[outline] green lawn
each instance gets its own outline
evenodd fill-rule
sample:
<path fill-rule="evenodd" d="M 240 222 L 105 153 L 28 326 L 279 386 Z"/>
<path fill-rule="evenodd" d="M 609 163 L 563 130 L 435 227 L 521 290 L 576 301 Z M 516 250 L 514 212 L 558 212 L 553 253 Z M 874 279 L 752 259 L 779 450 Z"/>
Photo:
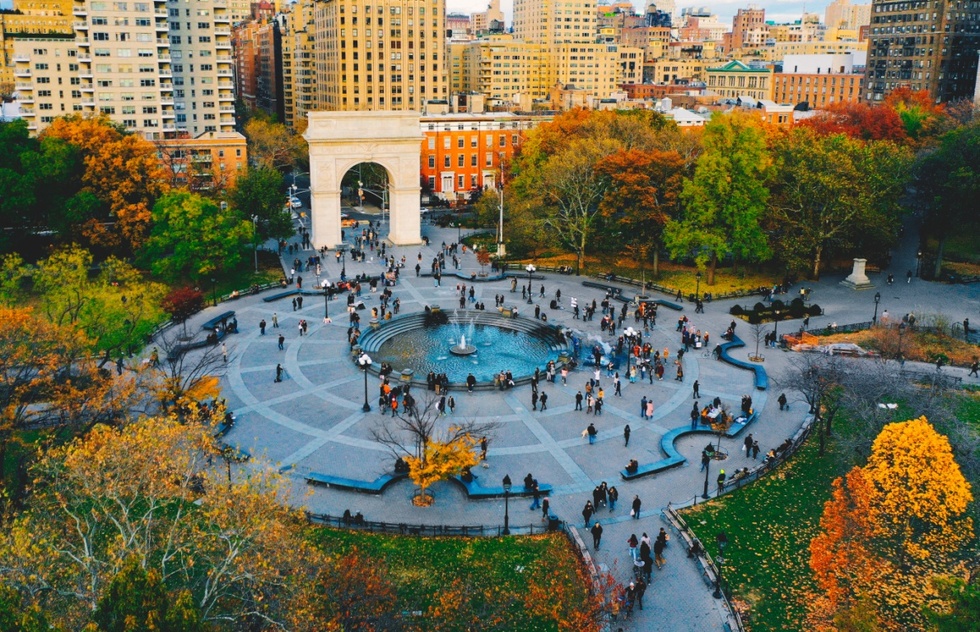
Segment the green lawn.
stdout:
<path fill-rule="evenodd" d="M 812 585 L 809 568 L 809 542 L 816 535 L 824 502 L 829 499 L 831 482 L 843 472 L 830 454 L 818 456 L 818 442 L 814 435 L 796 455 L 775 472 L 756 483 L 724 496 L 719 500 L 683 511 L 685 519 L 712 554 L 716 554 L 715 535 L 724 530 L 728 536 L 723 573 L 746 622 L 754 632 L 803 629 L 802 620 L 805 611 L 802 596 Z"/>
<path fill-rule="evenodd" d="M 507 601 L 510 596 L 523 594 L 531 582 L 547 584 L 557 578 L 562 586 L 558 591 L 565 595 L 567 607 L 586 601 L 588 590 L 579 563 L 567 539 L 561 533 L 529 537 L 476 538 L 397 536 L 314 527 L 310 532 L 310 539 L 319 547 L 328 553 L 345 554 L 356 548 L 363 555 L 383 566 L 398 595 L 398 603 L 392 606 L 397 611 L 424 611 L 432 604 L 435 597 L 458 579 L 488 595 L 499 595 L 502 601 Z M 530 618 L 517 602 L 510 615 L 521 622 L 521 630 L 557 630 L 553 622 Z"/>

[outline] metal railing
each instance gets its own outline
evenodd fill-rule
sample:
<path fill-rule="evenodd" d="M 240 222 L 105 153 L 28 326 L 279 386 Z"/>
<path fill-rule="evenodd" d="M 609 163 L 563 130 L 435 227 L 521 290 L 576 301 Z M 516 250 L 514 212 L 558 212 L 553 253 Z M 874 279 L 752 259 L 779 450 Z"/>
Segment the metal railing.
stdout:
<path fill-rule="evenodd" d="M 503 528 L 500 524 L 496 526 L 474 525 L 432 525 L 401 523 L 394 523 L 364 520 L 356 515 L 348 517 L 305 512 L 309 523 L 334 527 L 361 530 L 373 533 L 382 533 L 431 537 L 503 537 Z M 509 527 L 510 535 L 538 535 L 549 531 L 549 524 L 532 524 L 526 525 L 513 525 Z M 565 529 L 564 522 L 560 520 L 558 530 Z"/>

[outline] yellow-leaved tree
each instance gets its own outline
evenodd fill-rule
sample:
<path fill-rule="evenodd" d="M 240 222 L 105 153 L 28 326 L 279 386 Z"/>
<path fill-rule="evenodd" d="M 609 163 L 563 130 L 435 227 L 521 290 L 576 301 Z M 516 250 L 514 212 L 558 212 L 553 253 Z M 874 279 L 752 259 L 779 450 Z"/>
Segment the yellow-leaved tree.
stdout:
<path fill-rule="evenodd" d="M 942 601 L 933 584 L 936 578 L 958 574 L 975 530 L 966 509 L 973 498 L 970 487 L 955 461 L 948 439 L 935 430 L 924 416 L 910 421 L 886 425 L 875 441 L 866 467 L 853 469 L 845 478 L 835 480 L 833 498 L 825 504 L 821 525 L 823 532 L 811 541 L 811 565 L 820 591 L 810 603 L 810 625 L 816 629 L 837 629 L 858 626 L 886 630 L 925 629 L 924 608 L 940 606 Z"/>
<path fill-rule="evenodd" d="M 406 456 L 404 460 L 408 463 L 410 479 L 421 489 L 416 504 L 431 504 L 431 498 L 427 493 L 428 488 L 435 483 L 460 474 L 479 463 L 479 458 L 475 448 L 477 441 L 470 434 L 464 434 L 443 442 L 430 439 L 426 444 L 422 457 Z M 450 428 L 450 434 L 454 434 L 455 428 Z"/>

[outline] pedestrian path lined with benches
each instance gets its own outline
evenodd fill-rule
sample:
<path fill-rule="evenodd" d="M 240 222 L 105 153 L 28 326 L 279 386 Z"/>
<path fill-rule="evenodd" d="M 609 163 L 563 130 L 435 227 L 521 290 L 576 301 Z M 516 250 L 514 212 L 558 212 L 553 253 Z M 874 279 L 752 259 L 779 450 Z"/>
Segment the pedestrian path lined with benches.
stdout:
<path fill-rule="evenodd" d="M 720 360 L 738 368 L 753 371 L 755 375 L 755 385 L 758 390 L 764 391 L 768 389 L 768 377 L 765 368 L 760 365 L 737 359 L 730 356 L 729 351 L 739 348 L 744 347 L 745 343 L 737 336 L 733 336 L 732 340 L 719 345 L 720 353 Z"/>
<path fill-rule="evenodd" d="M 653 463 L 641 464 L 635 472 L 629 472 L 625 469 L 621 470 L 621 475 L 624 480 L 632 480 L 672 468 L 683 464 L 687 459 L 678 452 L 674 444 L 679 437 L 695 434 L 717 434 L 717 432 L 709 426 L 699 422 L 698 427 L 682 426 L 671 430 L 662 436 L 660 446 L 666 457 Z M 733 422 L 724 434 L 728 438 L 733 438 L 737 436 L 749 425 L 758 419 L 759 411 L 753 411 L 751 415 L 741 421 Z"/>

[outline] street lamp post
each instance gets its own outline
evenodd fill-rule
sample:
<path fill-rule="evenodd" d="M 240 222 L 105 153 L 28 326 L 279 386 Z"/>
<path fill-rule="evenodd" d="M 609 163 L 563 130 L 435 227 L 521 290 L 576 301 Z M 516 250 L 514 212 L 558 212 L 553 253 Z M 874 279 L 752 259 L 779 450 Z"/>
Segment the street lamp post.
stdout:
<path fill-rule="evenodd" d="M 878 308 L 880 301 L 881 297 L 880 292 L 876 292 L 874 296 L 874 306 L 873 325 L 875 325 L 877 321 L 877 316 Z"/>
<path fill-rule="evenodd" d="M 500 152 L 500 186 L 499 209 L 498 232 L 498 248 L 497 252 L 498 258 L 504 257 L 506 253 L 504 244 L 503 233 L 504 190 L 504 168 L 503 161 L 504 153 Z"/>
<path fill-rule="evenodd" d="M 364 403 L 362 408 L 363 412 L 370 412 L 371 408 L 368 399 L 368 390 L 367 379 L 368 369 L 372 363 L 371 359 L 366 353 L 362 353 L 358 358 L 358 362 L 364 373 Z"/>
<path fill-rule="evenodd" d="M 728 541 L 726 533 L 722 530 L 716 537 L 719 552 L 716 561 L 716 565 L 717 569 L 715 581 L 715 590 L 712 596 L 717 599 L 722 597 L 721 584 L 722 569 L 724 562 L 724 550 L 727 545 Z"/>
<path fill-rule="evenodd" d="M 696 287 L 695 300 L 696 304 L 699 299 L 700 299 L 700 295 L 699 291 L 700 281 L 702 277 L 700 270 L 696 274 Z"/>
<path fill-rule="evenodd" d="M 258 247 L 258 229 L 257 225 L 258 217 L 257 215 L 252 215 L 251 217 L 253 224 L 253 242 L 254 264 L 255 273 L 257 274 L 258 272 L 257 245 Z"/>
<path fill-rule="evenodd" d="M 774 324 L 774 336 L 775 342 L 778 348 L 779 343 L 778 332 L 778 323 L 780 319 L 781 314 L 781 310 L 777 309 L 774 312 L 775 317 Z"/>
<path fill-rule="evenodd" d="M 509 495 L 512 488 L 512 482 L 509 475 L 505 475 L 502 481 L 503 491 L 504 489 L 505 507 L 504 527 L 502 534 L 505 535 L 510 535 L 509 522 Z"/>
<path fill-rule="evenodd" d="M 923 254 L 922 249 L 918 250 L 916 255 L 917 259 L 916 272 L 916 277 L 920 279 L 921 271 L 921 266 Z"/>
<path fill-rule="evenodd" d="M 218 303 L 217 299 L 216 290 L 216 279 L 212 276 L 210 280 L 211 281 L 212 287 L 212 293 L 213 303 L 216 307 Z"/>
<path fill-rule="evenodd" d="M 701 497 L 706 500 L 709 499 L 709 486 L 710 464 L 710 457 L 708 462 L 705 466 L 705 476 L 703 492 Z"/>
<path fill-rule="evenodd" d="M 533 286 L 533 273 L 537 270 L 533 264 L 529 264 L 525 267 L 529 275 L 528 295 L 527 304 L 532 304 Z"/>
<path fill-rule="evenodd" d="M 323 289 L 325 300 L 325 308 L 324 323 L 330 323 L 329 313 L 329 309 L 328 305 L 330 296 L 330 285 L 329 281 L 324 281 L 323 285 Z"/>
<path fill-rule="evenodd" d="M 623 333 L 624 334 L 624 338 L 627 344 L 626 357 L 627 361 L 626 366 L 626 377 L 629 377 L 631 355 L 632 353 L 632 348 L 633 344 L 630 341 L 631 338 L 636 335 L 636 331 L 632 327 L 628 327 Z"/>

